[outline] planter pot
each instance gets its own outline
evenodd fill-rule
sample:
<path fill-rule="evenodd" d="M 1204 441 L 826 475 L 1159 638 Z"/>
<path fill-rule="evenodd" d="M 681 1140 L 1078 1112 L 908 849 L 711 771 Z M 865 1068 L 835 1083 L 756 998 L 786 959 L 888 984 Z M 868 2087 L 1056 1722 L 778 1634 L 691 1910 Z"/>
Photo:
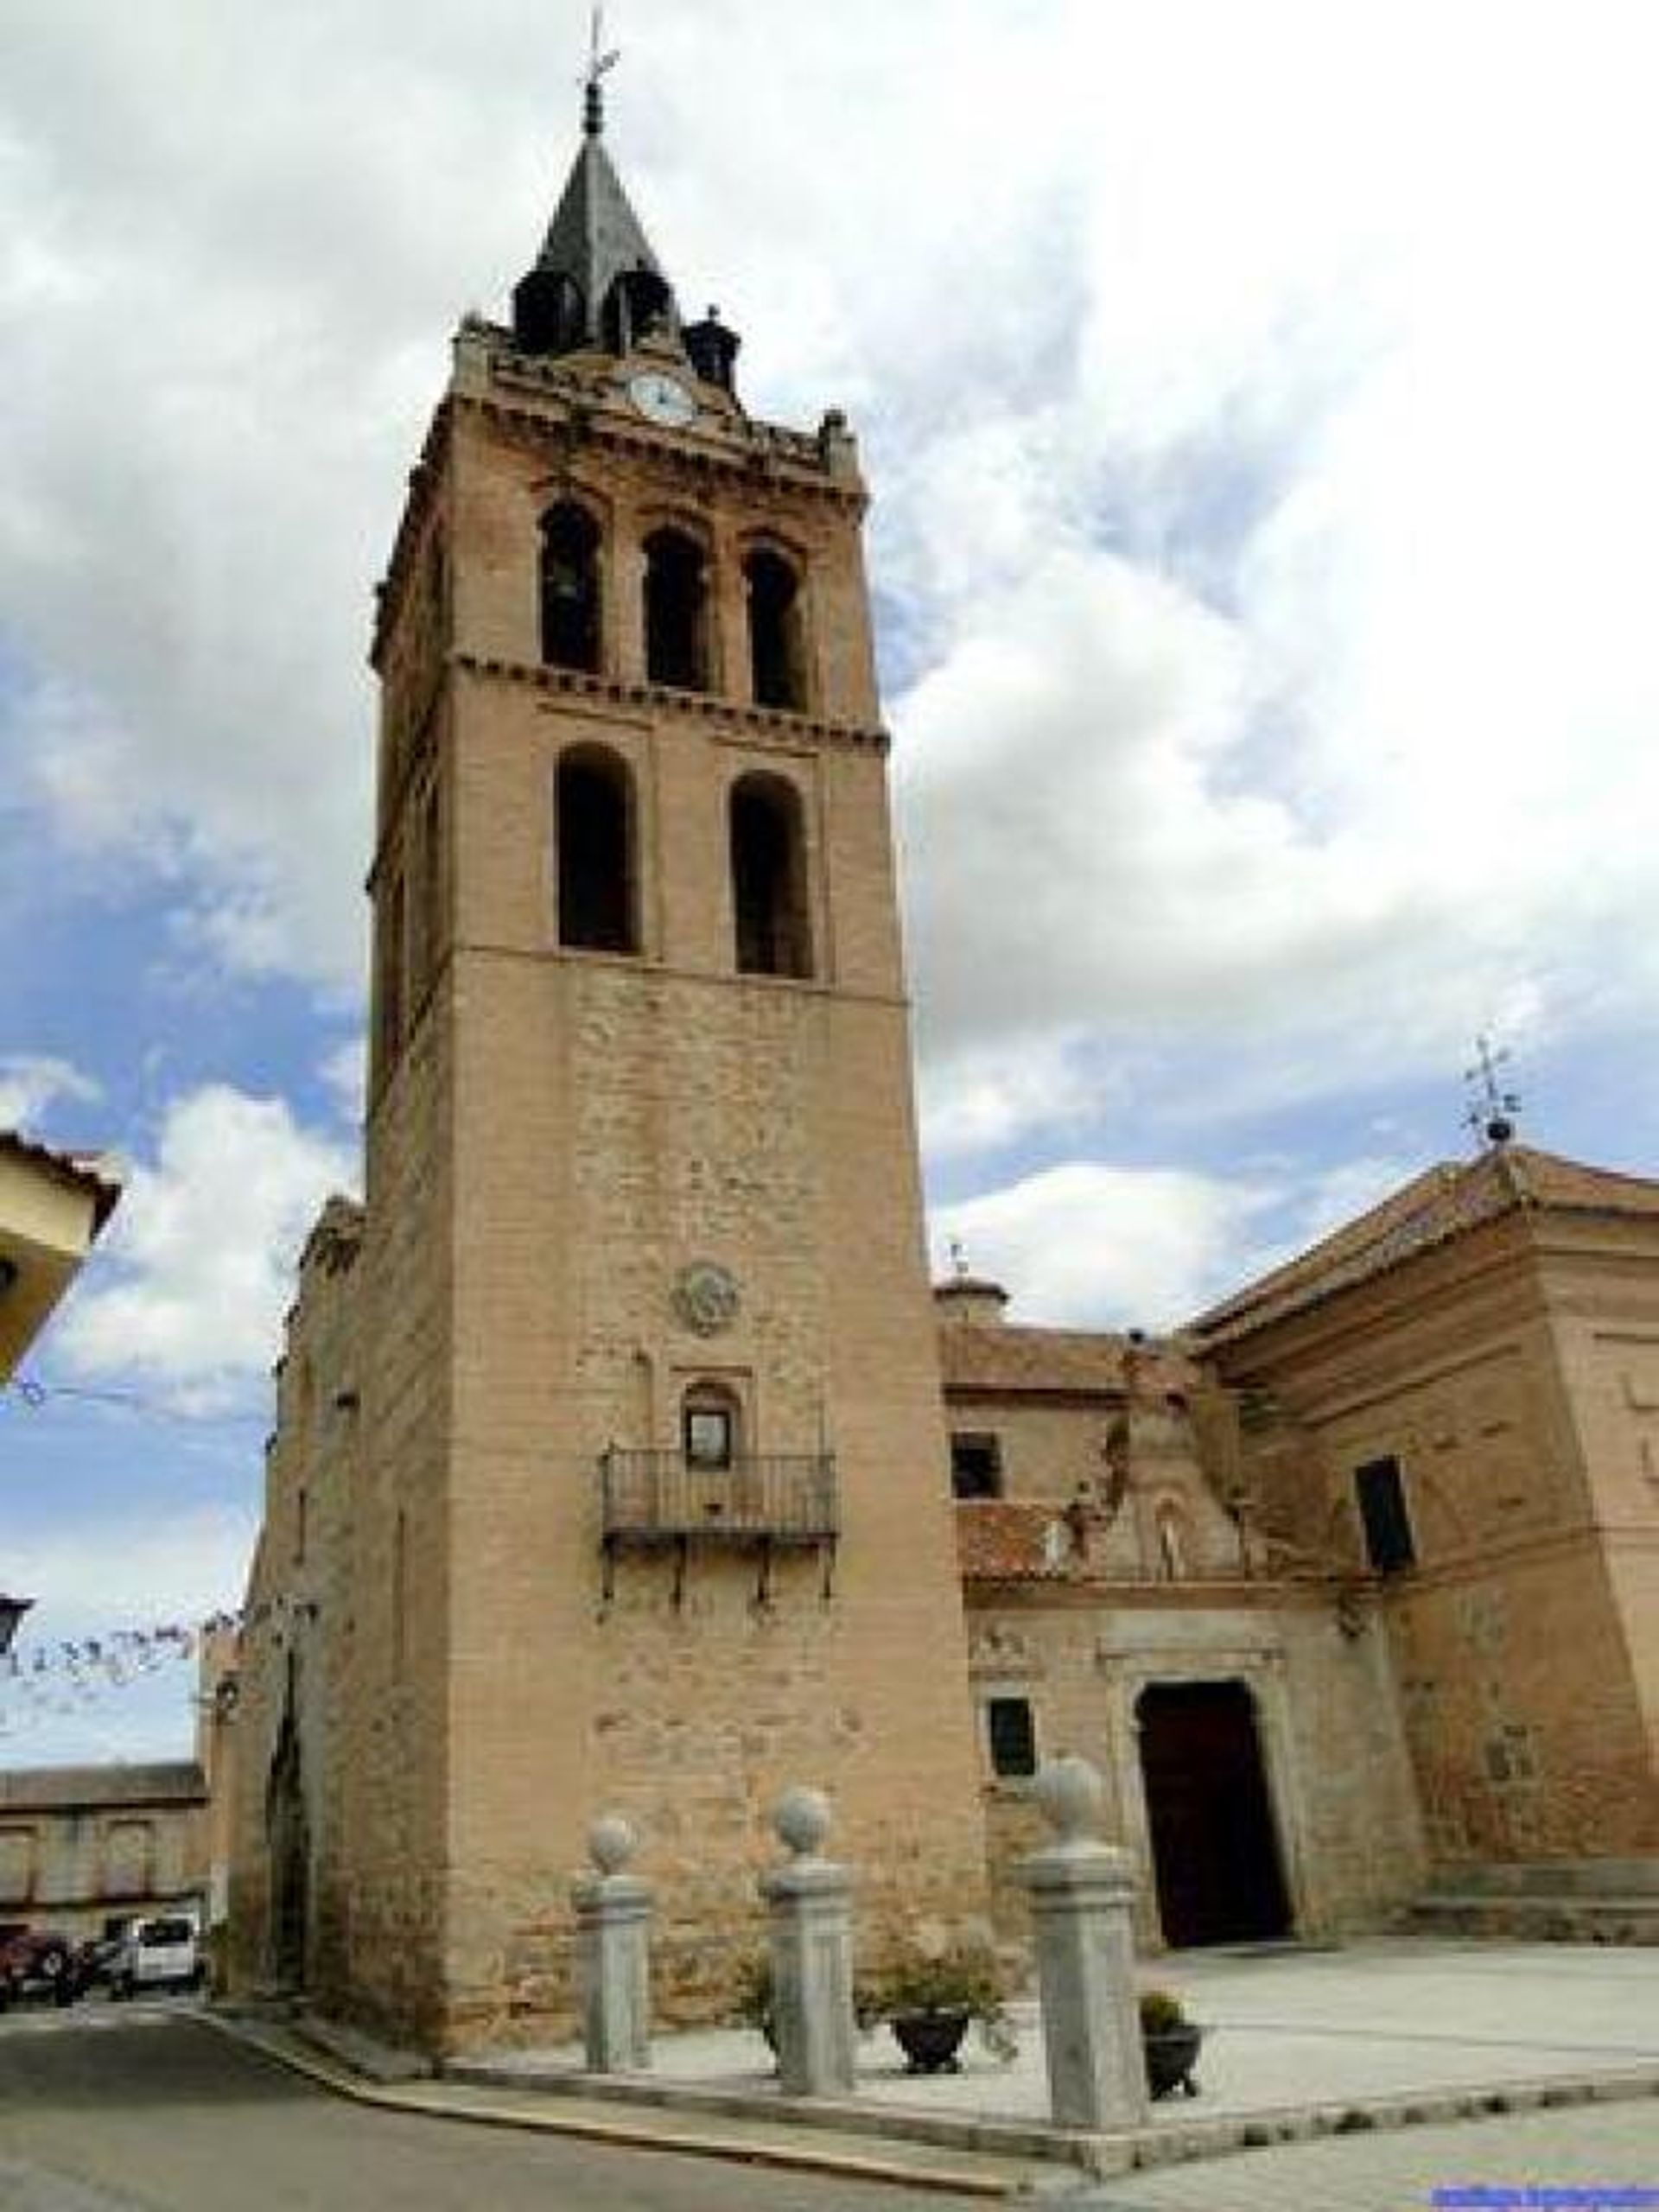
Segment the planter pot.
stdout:
<path fill-rule="evenodd" d="M 910 2073 L 926 2074 L 958 2070 L 957 2054 L 971 2017 L 966 2010 L 939 2010 L 892 2016 L 888 2024 L 906 2056 Z"/>
<path fill-rule="evenodd" d="M 1149 2092 L 1154 2101 L 1168 2095 L 1179 2087 L 1187 2096 L 1196 2096 L 1199 2091 L 1191 2072 L 1197 2062 L 1203 2039 L 1203 2029 L 1190 2023 L 1155 2034 L 1143 2034 L 1142 2041 Z"/>

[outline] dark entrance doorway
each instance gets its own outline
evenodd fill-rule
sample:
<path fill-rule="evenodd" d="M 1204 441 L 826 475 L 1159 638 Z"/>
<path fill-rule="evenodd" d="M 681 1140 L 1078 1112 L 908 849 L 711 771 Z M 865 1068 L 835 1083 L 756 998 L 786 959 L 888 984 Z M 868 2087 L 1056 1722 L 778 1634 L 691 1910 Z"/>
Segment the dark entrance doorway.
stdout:
<path fill-rule="evenodd" d="M 1141 1758 L 1160 1918 L 1166 1942 L 1176 1948 L 1279 1938 L 1289 1931 L 1290 1919 L 1252 1697 L 1242 1681 L 1149 1685 L 1138 1701 Z"/>

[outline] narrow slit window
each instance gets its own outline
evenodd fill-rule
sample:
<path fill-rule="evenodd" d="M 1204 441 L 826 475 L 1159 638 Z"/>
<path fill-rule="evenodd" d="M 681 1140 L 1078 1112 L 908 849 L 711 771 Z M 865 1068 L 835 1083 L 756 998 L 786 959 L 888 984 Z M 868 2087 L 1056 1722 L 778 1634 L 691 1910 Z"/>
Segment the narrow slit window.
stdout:
<path fill-rule="evenodd" d="M 1358 1465 L 1354 1474 L 1367 1563 L 1381 1575 L 1402 1573 L 1416 1564 L 1415 1547 L 1400 1465 L 1396 1458 L 1389 1455 Z"/>
<path fill-rule="evenodd" d="M 601 604 L 599 527 L 590 514 L 575 502 L 563 501 L 543 518 L 541 528 L 540 579 L 542 658 L 547 664 L 595 673 L 601 666 Z"/>
<path fill-rule="evenodd" d="M 631 953 L 638 950 L 633 860 L 634 839 L 633 798 L 630 771 L 618 757 L 600 748 L 579 748 L 563 756 L 558 766 L 556 799 L 558 875 L 558 933 L 561 944 L 574 949 Z"/>
<path fill-rule="evenodd" d="M 405 899 L 402 875 L 394 874 L 386 885 L 381 914 L 379 958 L 379 994 L 378 1033 L 379 1073 L 383 1078 L 391 1067 L 402 1041 L 404 1014 Z"/>
<path fill-rule="evenodd" d="M 738 971 L 803 978 L 813 972 L 807 910 L 804 826 L 799 796 L 792 785 L 777 777 L 759 774 L 742 778 L 733 786 L 729 805 L 730 855 Z"/>

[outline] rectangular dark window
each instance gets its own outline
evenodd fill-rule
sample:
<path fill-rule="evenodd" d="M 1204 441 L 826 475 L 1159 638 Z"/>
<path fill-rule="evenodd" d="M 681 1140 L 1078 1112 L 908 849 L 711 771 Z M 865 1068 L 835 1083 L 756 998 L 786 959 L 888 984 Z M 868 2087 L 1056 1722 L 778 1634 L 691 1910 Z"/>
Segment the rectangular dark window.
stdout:
<path fill-rule="evenodd" d="M 684 1413 L 684 1456 L 690 1468 L 702 1470 L 730 1468 L 733 1458 L 732 1414 L 726 1408 L 687 1407 Z"/>
<path fill-rule="evenodd" d="M 1029 1700 L 1021 1697 L 994 1697 L 986 1701 L 987 1727 L 993 1771 L 1001 1778 L 1027 1778 L 1036 1774 L 1038 1763 L 1033 1718 Z"/>
<path fill-rule="evenodd" d="M 1362 1522 L 1367 1563 L 1378 1573 L 1386 1575 L 1399 1573 L 1415 1565 L 1415 1550 L 1399 1463 L 1392 1455 L 1363 1464 L 1355 1470 L 1356 1491 Z"/>
<path fill-rule="evenodd" d="M 952 1491 L 957 1499 L 995 1498 L 1001 1497 L 1002 1486 L 1000 1440 L 994 1433 L 957 1433 L 950 1439 Z"/>

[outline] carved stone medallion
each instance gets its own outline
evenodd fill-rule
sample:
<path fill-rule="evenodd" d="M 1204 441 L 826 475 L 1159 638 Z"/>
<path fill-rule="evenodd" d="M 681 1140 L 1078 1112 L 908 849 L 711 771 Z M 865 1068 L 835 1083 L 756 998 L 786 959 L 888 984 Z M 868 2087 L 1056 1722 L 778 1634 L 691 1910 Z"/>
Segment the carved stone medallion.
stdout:
<path fill-rule="evenodd" d="M 678 1317 L 691 1332 L 708 1338 L 718 1334 L 731 1327 L 740 1306 L 738 1285 L 730 1272 L 714 1262 L 697 1261 L 682 1269 L 672 1290 L 672 1304 Z"/>

